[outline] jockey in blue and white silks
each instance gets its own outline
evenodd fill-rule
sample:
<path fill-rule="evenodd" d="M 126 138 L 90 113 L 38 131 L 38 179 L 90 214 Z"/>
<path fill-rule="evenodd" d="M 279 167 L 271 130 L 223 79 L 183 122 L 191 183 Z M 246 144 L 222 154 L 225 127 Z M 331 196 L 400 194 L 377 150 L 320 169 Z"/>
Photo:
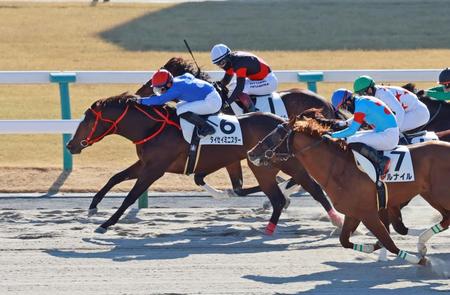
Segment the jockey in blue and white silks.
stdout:
<path fill-rule="evenodd" d="M 333 106 L 337 109 L 341 108 L 349 111 L 354 114 L 349 126 L 343 130 L 331 133 L 332 138 L 344 138 L 351 148 L 359 152 L 373 162 L 377 168 L 380 176 L 385 175 L 389 168 L 390 161 L 389 158 L 379 155 L 377 150 L 391 150 L 395 148 L 398 142 L 399 134 L 399 130 L 396 119 L 392 112 L 385 103 L 375 97 L 365 96 L 354 97 L 351 92 L 345 89 L 340 89 L 333 94 L 332 101 Z M 367 123 L 373 129 L 358 131 L 363 123 Z"/>
<path fill-rule="evenodd" d="M 347 143 L 356 142 L 362 142 L 378 150 L 392 150 L 398 143 L 399 132 L 396 120 L 390 109 L 381 101 L 375 97 L 365 96 L 361 96 L 353 98 L 354 108 L 354 116 L 350 124 L 346 129 L 332 133 L 332 138 L 347 138 Z M 366 130 L 358 131 L 363 123 L 366 123 L 374 129 L 371 130 Z"/>
<path fill-rule="evenodd" d="M 222 104 L 222 99 L 211 83 L 195 78 L 192 74 L 188 73 L 175 77 L 172 76 L 167 70 L 161 69 L 154 74 L 152 78 L 152 86 L 156 96 L 144 97 L 139 100 L 139 103 L 149 106 L 154 105 L 161 105 L 169 101 L 177 99 L 180 101 L 176 106 L 178 115 L 188 121 L 197 126 L 199 130 L 198 133 L 201 136 L 209 135 L 214 133 L 214 128 L 198 115 L 206 115 L 218 112 L 221 108 Z"/>

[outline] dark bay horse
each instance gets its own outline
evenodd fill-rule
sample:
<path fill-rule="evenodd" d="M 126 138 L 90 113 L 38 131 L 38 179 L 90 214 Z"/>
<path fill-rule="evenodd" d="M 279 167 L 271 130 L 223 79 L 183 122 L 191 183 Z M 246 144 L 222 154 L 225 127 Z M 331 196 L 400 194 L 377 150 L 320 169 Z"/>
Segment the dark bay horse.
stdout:
<path fill-rule="evenodd" d="M 298 89 L 291 89 L 280 93 L 289 117 L 297 116 L 307 109 L 312 108 L 321 109 L 324 117 L 331 119 L 337 118 L 332 105 L 320 96 L 308 90 Z M 207 73 L 203 72 L 200 68 L 196 68 L 192 63 L 178 57 L 173 57 L 163 67 L 176 76 L 186 73 L 190 73 L 199 78 L 210 82 L 210 78 Z M 241 196 L 260 191 L 260 187 L 243 188 L 243 179 L 241 163 L 238 161 L 226 166 L 232 184 L 233 190 L 236 194 Z M 136 95 L 143 97 L 153 95 L 153 90 L 151 86 L 151 79 L 136 91 Z M 115 175 L 114 180 L 116 181 L 124 178 L 131 179 L 127 172 L 131 167 Z M 197 173 L 194 178 L 197 185 L 205 185 L 204 179 L 206 175 Z M 318 191 L 318 185 L 313 191 Z M 114 185 L 118 183 L 117 181 Z"/>
<path fill-rule="evenodd" d="M 428 142 L 410 146 L 411 155 L 414 165 L 415 181 L 402 183 L 387 183 L 387 189 L 389 194 L 388 211 L 384 210 L 378 211 L 375 186 L 368 176 L 357 168 L 352 152 L 347 149 L 344 142 L 321 137 L 328 129 L 312 118 L 307 118 L 290 124 L 286 123 L 278 127 L 268 135 L 248 153 L 249 161 L 258 166 L 268 163 L 267 152 L 274 158 L 273 154 L 274 146 L 279 145 L 282 141 L 290 138 L 292 154 L 300 161 L 311 176 L 320 183 L 332 201 L 336 209 L 345 215 L 340 241 L 343 247 L 369 253 L 379 249 L 383 245 L 386 249 L 411 263 L 418 264 L 423 264 L 427 261 L 424 256 L 426 251 L 425 242 L 434 234 L 448 229 L 450 221 L 450 183 L 448 179 L 450 175 L 450 144 L 439 141 Z M 410 200 L 419 193 L 430 205 L 441 213 L 442 221 L 420 235 L 418 246 L 419 251 L 423 256 L 419 257 L 399 249 L 392 240 L 388 232 L 389 218 L 392 209 L 398 209 L 401 205 Z M 350 243 L 350 234 L 355 231 L 361 221 L 375 236 L 380 241 L 372 245 Z"/>
<path fill-rule="evenodd" d="M 123 94 L 118 96 L 96 101 L 85 113 L 85 118 L 80 123 L 72 140 L 68 143 L 67 147 L 72 154 L 78 154 L 85 148 L 111 134 L 117 134 L 126 138 L 136 144 L 136 150 L 139 160 L 128 169 L 133 172 L 128 172 L 131 178 L 137 178 L 136 182 L 117 211 L 96 230 L 104 233 L 110 226 L 115 224 L 129 206 L 133 204 L 144 191 L 155 181 L 168 172 L 183 174 L 188 153 L 189 144 L 185 141 L 179 128 L 179 119 L 176 115 L 175 109 L 167 106 L 144 107 L 135 103 L 135 95 Z M 259 113 L 238 117 L 241 126 L 243 138 L 243 145 L 237 146 L 206 145 L 201 148 L 201 154 L 194 172 L 206 175 L 226 166 L 246 158 L 246 152 L 268 133 L 284 120 L 271 114 Z M 320 202 L 328 213 L 338 216 L 318 185 L 306 172 L 296 159 L 292 159 L 274 167 L 257 167 L 249 163 L 250 168 L 254 174 L 263 192 L 269 197 L 273 210 L 267 230 L 268 234 L 273 232 L 286 201 L 277 184 L 276 175 L 280 170 L 291 176 L 299 184 L 312 193 L 313 197 Z M 96 210 L 98 204 L 104 196 L 103 192 L 94 197 L 90 206 L 90 210 Z"/>

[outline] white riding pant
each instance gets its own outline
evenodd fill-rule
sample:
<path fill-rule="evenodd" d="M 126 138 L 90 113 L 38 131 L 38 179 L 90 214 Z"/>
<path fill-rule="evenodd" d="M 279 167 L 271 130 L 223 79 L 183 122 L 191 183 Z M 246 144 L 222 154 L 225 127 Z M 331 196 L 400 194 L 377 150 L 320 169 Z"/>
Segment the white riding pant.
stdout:
<path fill-rule="evenodd" d="M 247 78 L 245 80 L 245 84 L 243 92 L 249 95 L 267 95 L 275 92 L 278 86 L 278 81 L 276 77 L 272 71 L 263 79 L 258 81 L 256 80 L 251 80 Z M 234 79 L 228 86 L 230 96 L 232 94 L 236 86 L 236 82 Z"/>
<path fill-rule="evenodd" d="M 428 109 L 426 105 L 420 101 L 417 101 L 417 104 L 415 108 L 411 110 L 406 111 L 404 117 L 403 122 L 401 126 L 399 126 L 401 132 L 411 130 L 419 127 L 425 124 L 429 121 L 430 117 L 430 114 Z"/>
<path fill-rule="evenodd" d="M 217 91 L 213 91 L 206 96 L 204 100 L 199 100 L 190 102 L 184 101 L 177 103 L 176 107 L 177 111 L 177 115 L 179 115 L 190 111 L 191 112 L 201 115 L 205 115 L 215 113 L 221 109 L 222 105 L 222 100 L 220 96 Z"/>
<path fill-rule="evenodd" d="M 347 138 L 346 143 L 363 143 L 377 150 L 383 151 L 386 150 L 390 150 L 394 149 L 397 145 L 399 140 L 399 128 L 389 128 L 381 132 L 375 132 L 375 130 L 365 130 L 356 132 L 355 134 Z"/>

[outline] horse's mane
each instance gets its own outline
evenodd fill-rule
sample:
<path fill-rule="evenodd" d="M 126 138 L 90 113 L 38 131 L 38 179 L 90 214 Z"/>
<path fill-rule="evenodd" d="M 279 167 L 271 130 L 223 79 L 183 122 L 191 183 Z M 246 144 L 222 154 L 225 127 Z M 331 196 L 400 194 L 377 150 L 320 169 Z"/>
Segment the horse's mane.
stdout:
<path fill-rule="evenodd" d="M 321 113 L 321 110 L 313 108 L 304 111 L 300 115 L 296 117 L 296 119 L 291 121 L 292 128 L 294 132 L 301 133 L 314 137 L 322 139 L 322 137 L 326 132 L 330 132 L 330 128 L 328 124 L 324 123 L 322 119 L 326 120 Z M 346 150 L 347 145 L 344 141 L 340 140 L 329 140 L 328 142 L 338 145 L 341 149 Z"/>
<path fill-rule="evenodd" d="M 197 78 L 207 81 L 209 81 L 210 78 L 208 74 L 204 72 L 199 68 L 196 69 L 196 65 L 193 63 L 184 59 L 180 57 L 173 57 L 167 61 L 165 65 L 161 68 L 163 68 L 167 70 L 174 76 L 178 76 L 182 75 L 186 73 L 190 73 L 196 77 Z"/>
<path fill-rule="evenodd" d="M 139 99 L 139 96 L 132 94 L 128 92 L 125 92 L 118 95 L 109 97 L 107 98 L 100 99 L 93 103 L 91 107 L 93 108 L 97 106 L 105 107 L 108 106 L 122 106 L 127 103 L 132 103 L 134 100 L 134 103 L 138 97 Z"/>

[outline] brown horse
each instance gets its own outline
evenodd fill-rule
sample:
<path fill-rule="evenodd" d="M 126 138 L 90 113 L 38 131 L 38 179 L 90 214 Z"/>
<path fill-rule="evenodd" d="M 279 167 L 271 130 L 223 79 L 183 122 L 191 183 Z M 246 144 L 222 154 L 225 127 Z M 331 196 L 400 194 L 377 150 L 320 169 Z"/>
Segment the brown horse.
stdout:
<path fill-rule="evenodd" d="M 135 103 L 135 95 L 122 94 L 118 96 L 96 101 L 85 113 L 85 117 L 78 127 L 72 140 L 68 143 L 67 147 L 72 154 L 78 154 L 85 148 L 111 134 L 117 134 L 126 138 L 136 144 L 136 150 L 139 160 L 129 168 L 128 174 L 137 179 L 135 184 L 117 211 L 104 223 L 96 231 L 105 232 L 107 228 L 116 223 L 128 207 L 133 204 L 142 193 L 155 181 L 168 172 L 183 174 L 187 157 L 189 144 L 185 141 L 179 129 L 179 120 L 174 109 L 167 106 L 144 107 Z M 222 146 L 218 145 L 209 145 L 201 147 L 201 154 L 194 172 L 206 175 L 226 166 L 246 158 L 246 152 L 275 127 L 284 121 L 277 116 L 261 113 L 254 114 L 239 117 L 243 138 L 243 145 Z M 273 212 L 267 229 L 269 233 L 273 232 L 286 201 L 277 184 L 276 175 L 280 170 L 293 177 L 295 181 L 309 191 L 314 192 L 315 199 L 321 203 L 329 214 L 338 216 L 316 182 L 312 179 L 294 158 L 273 168 L 263 167 L 257 167 L 249 163 L 250 168 L 254 174 L 262 190 L 269 198 L 273 208 Z M 90 209 L 95 211 L 104 194 L 97 194 L 92 201 Z"/>
<path fill-rule="evenodd" d="M 336 115 L 331 104 L 318 95 L 308 90 L 296 89 L 292 89 L 280 93 L 287 110 L 288 116 L 292 117 L 300 114 L 307 109 L 312 108 L 317 108 L 322 110 L 322 115 L 327 118 L 336 118 Z M 203 80 L 209 81 L 210 77 L 199 68 L 195 68 L 194 64 L 178 57 L 173 57 L 163 67 L 176 76 L 186 73 L 190 73 Z M 258 187 L 243 188 L 243 179 L 241 163 L 239 162 L 232 163 L 226 167 L 228 173 L 232 184 L 233 190 L 236 194 L 242 196 L 262 190 Z M 115 185 L 120 180 L 130 179 L 133 168 L 130 167 L 114 176 L 108 183 Z M 147 97 L 154 94 L 151 85 L 151 80 L 150 80 L 142 86 L 136 91 L 136 95 L 143 97 Z M 207 175 L 196 173 L 194 177 L 196 184 L 202 186 L 206 185 L 204 179 Z M 319 194 L 319 186 L 317 185 L 314 190 L 308 192 Z M 292 185 L 293 181 L 289 181 L 287 186 Z M 108 190 L 101 190 L 101 192 L 106 194 Z M 226 96 L 226 92 L 221 94 Z"/>
<path fill-rule="evenodd" d="M 248 153 L 249 161 L 258 166 L 268 162 L 267 154 L 276 159 L 273 147 L 290 137 L 292 154 L 300 161 L 311 176 L 318 181 L 327 193 L 337 210 L 345 215 L 340 241 L 343 247 L 370 253 L 380 248 L 381 244 L 391 252 L 412 263 L 424 264 L 426 260 L 423 256 L 426 252 L 425 242 L 435 233 L 448 229 L 450 221 L 450 184 L 447 179 L 450 175 L 450 144 L 438 141 L 419 144 L 409 146 L 415 170 L 415 181 L 402 183 L 387 183 L 387 189 L 389 194 L 388 211 L 396 210 L 403 204 L 419 194 L 433 207 L 441 213 L 442 221 L 422 234 L 419 239 L 418 248 L 423 257 L 421 258 L 399 249 L 392 240 L 388 231 L 388 215 L 385 209 L 378 211 L 375 186 L 368 176 L 357 168 L 353 155 L 346 147 L 345 142 L 332 140 L 321 135 L 330 130 L 311 118 L 307 118 L 290 124 L 285 123 L 273 131 Z M 361 221 L 380 241 L 373 245 L 361 245 L 350 243 L 350 234 L 355 231 Z"/>

